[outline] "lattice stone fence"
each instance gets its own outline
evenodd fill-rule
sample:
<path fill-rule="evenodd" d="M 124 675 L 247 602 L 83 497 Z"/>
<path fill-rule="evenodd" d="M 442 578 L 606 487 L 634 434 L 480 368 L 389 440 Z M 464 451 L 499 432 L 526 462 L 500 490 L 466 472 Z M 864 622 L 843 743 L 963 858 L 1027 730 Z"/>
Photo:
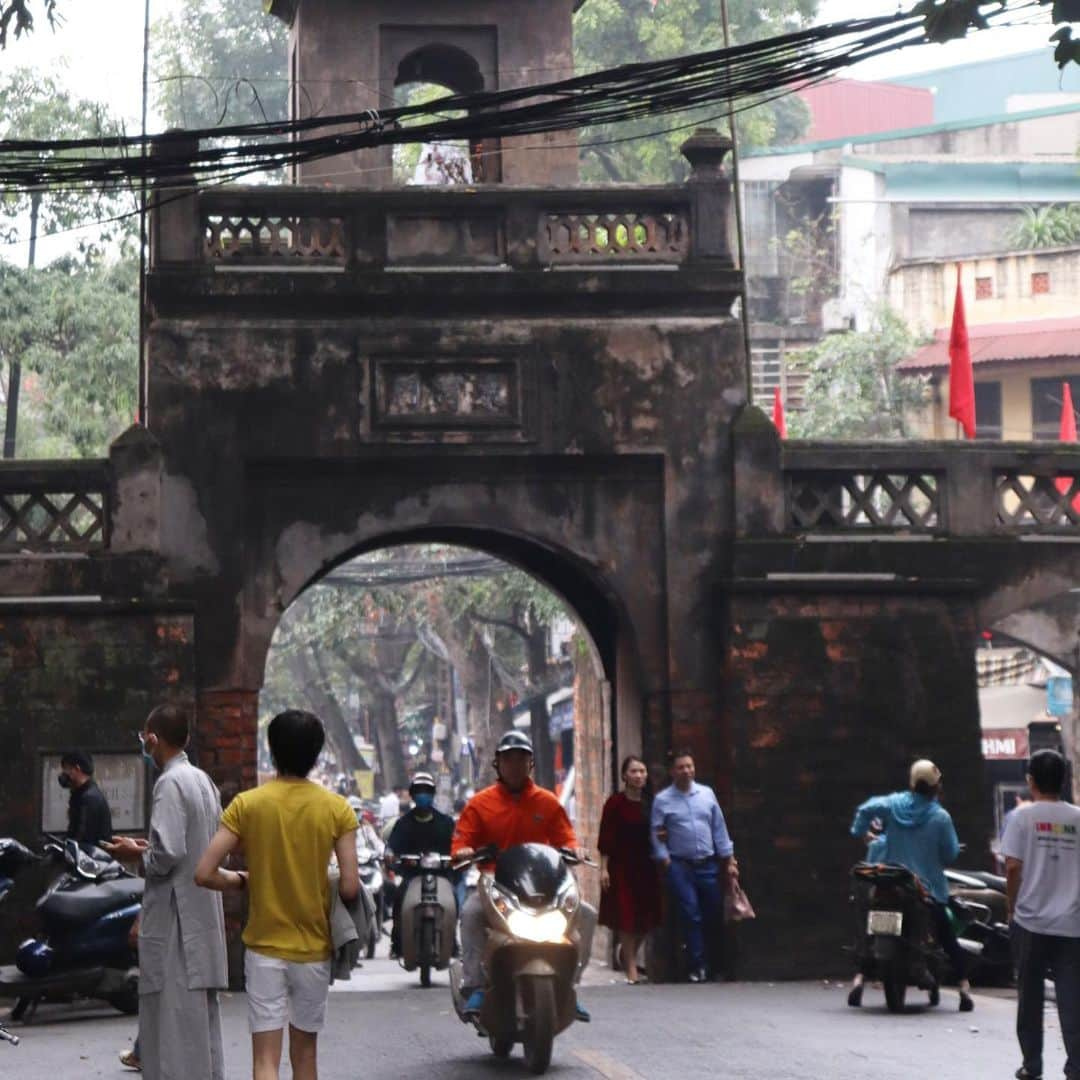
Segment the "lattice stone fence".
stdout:
<path fill-rule="evenodd" d="M 108 548 L 110 536 L 110 481 L 108 460 L 92 460 L 75 462 L 5 463 L 0 467 L 0 552 L 15 553 L 91 552 Z"/>
<path fill-rule="evenodd" d="M 1080 534 L 1080 449 L 1062 444 L 925 442 L 879 443 L 781 441 L 760 409 L 745 410 L 735 432 L 736 532 L 741 537 L 791 536 L 854 537 L 861 535 L 986 536 Z"/>

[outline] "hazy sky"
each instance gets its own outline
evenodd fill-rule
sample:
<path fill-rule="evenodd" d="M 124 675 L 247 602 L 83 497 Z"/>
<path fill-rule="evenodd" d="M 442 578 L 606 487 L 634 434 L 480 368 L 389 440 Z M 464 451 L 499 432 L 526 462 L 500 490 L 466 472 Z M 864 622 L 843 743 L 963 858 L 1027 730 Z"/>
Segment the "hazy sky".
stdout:
<path fill-rule="evenodd" d="M 66 23 L 54 35 L 42 20 L 32 36 L 10 44 L 0 58 L 0 72 L 23 63 L 62 75 L 66 84 L 78 95 L 106 101 L 131 124 L 138 122 L 140 103 L 142 31 L 144 0 L 60 0 Z M 853 72 L 860 78 L 882 78 L 1045 46 L 1050 32 L 1048 10 L 1040 11 L 1040 25 L 1028 28 L 981 32 L 962 42 L 913 48 L 875 61 Z M 821 21 L 885 13 L 897 10 L 896 0 L 822 0 Z M 151 0 L 152 18 L 158 18 L 171 10 L 182 0 Z M 151 131 L 160 126 L 152 115 Z M 1053 62 L 1047 45 L 1047 63 Z"/>

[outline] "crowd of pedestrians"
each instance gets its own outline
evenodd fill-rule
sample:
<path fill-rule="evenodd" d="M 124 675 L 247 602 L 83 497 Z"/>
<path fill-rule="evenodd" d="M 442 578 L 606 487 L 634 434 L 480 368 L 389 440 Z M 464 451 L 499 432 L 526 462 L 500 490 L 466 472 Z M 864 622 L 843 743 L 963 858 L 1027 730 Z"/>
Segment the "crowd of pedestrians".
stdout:
<path fill-rule="evenodd" d="M 95 782 L 92 756 L 77 750 L 62 755 L 59 783 L 70 791 L 69 835 L 85 844 L 99 844 L 120 860 L 141 862 L 146 882 L 138 935 L 140 979 L 139 1039 L 122 1061 L 159 1080 L 225 1077 L 218 992 L 228 986 L 223 892 L 247 893 L 245 974 L 254 1080 L 273 1080 L 279 1075 L 287 1028 L 291 1074 L 301 1080 L 317 1077 L 317 1042 L 325 1017 L 334 961 L 341 962 L 339 909 L 355 914 L 360 886 L 356 838 L 366 813 L 310 777 L 323 749 L 326 734 L 317 716 L 295 709 L 277 715 L 267 729 L 274 779 L 234 797 L 223 810 L 214 782 L 187 758 L 191 712 L 178 704 L 153 709 L 139 735 L 143 755 L 157 770 L 147 839 L 112 837 L 109 805 Z M 646 938 L 666 921 L 678 928 L 688 981 L 700 984 L 719 975 L 724 910 L 742 897 L 733 843 L 714 789 L 697 781 L 692 751 L 679 749 L 670 757 L 670 784 L 654 795 L 645 759 L 631 754 L 620 765 L 621 789 L 604 804 L 598 838 L 601 893 L 598 921 L 615 935 L 617 962 L 631 986 L 645 980 L 640 959 Z M 1065 760 L 1052 750 L 1033 754 L 1027 777 L 1031 796 L 1008 815 L 1001 839 L 1018 984 L 1017 1034 L 1023 1057 L 1017 1080 L 1042 1076 L 1044 985 L 1052 978 L 1067 1056 L 1066 1076 L 1080 1076 L 1080 809 L 1059 798 L 1066 778 Z M 510 731 L 495 750 L 496 782 L 454 809 L 457 821 L 435 809 L 436 782 L 427 772 L 385 796 L 387 857 L 431 851 L 463 858 L 491 843 L 500 848 L 536 840 L 586 854 L 559 799 L 532 781 L 532 748 L 526 736 Z M 972 1008 L 962 953 L 947 917 L 948 893 L 943 872 L 961 850 L 951 819 L 940 803 L 941 771 L 922 759 L 911 766 L 909 790 L 868 800 L 858 808 L 851 833 L 872 842 L 874 857 L 909 867 L 929 892 L 936 930 L 960 977 L 960 1010 Z M 460 905 L 464 986 L 474 1013 L 482 1005 L 484 920 L 475 894 Z M 588 959 L 596 912 L 584 905 L 579 975 Z M 848 1003 L 860 1004 L 864 976 L 858 973 Z M 243 855 L 244 869 L 226 867 L 233 855 Z"/>

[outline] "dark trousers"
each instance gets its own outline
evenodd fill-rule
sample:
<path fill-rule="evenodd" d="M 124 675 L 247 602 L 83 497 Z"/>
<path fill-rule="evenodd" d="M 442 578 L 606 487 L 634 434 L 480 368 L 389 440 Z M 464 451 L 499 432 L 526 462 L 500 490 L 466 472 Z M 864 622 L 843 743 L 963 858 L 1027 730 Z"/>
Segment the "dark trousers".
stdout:
<path fill-rule="evenodd" d="M 962 981 L 966 978 L 967 970 L 967 954 L 959 944 L 952 923 L 949 918 L 946 905 L 932 900 L 930 906 L 931 917 L 933 921 L 935 935 L 939 943 L 951 962 L 957 979 Z"/>
<path fill-rule="evenodd" d="M 1043 1039 L 1044 981 L 1048 976 L 1054 980 L 1059 1020 L 1066 1051 L 1065 1077 L 1080 1080 L 1080 939 L 1037 934 L 1024 929 L 1014 922 L 1011 927 L 1013 953 L 1018 973 L 1017 1035 L 1023 1057 L 1024 1068 L 1033 1076 L 1043 1076 Z"/>
<path fill-rule="evenodd" d="M 688 955 L 688 964 L 691 971 L 707 969 L 707 940 L 718 940 L 722 929 L 723 901 L 719 881 L 719 869 L 716 859 L 697 861 L 672 858 L 668 874 L 668 884 L 679 912 Z"/>

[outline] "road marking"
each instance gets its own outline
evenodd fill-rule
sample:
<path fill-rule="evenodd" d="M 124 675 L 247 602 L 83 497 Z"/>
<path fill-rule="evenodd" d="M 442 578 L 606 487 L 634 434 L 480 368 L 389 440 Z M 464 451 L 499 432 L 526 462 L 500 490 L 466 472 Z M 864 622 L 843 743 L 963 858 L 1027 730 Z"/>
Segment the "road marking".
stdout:
<path fill-rule="evenodd" d="M 628 1066 L 596 1050 L 580 1049 L 574 1051 L 574 1056 L 593 1069 L 608 1080 L 645 1080 L 640 1074 Z"/>

